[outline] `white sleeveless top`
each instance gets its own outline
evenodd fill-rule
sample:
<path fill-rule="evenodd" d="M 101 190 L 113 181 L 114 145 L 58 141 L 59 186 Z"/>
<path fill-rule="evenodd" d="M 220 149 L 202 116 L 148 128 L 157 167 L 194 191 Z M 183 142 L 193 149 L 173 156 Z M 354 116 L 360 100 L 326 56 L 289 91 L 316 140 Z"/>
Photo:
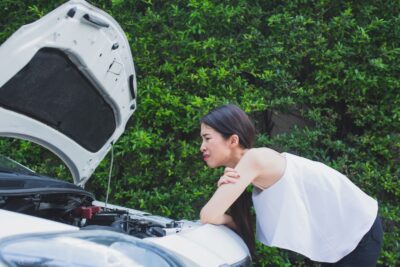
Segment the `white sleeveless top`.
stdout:
<path fill-rule="evenodd" d="M 253 202 L 256 213 L 257 239 L 266 245 L 288 249 L 304 255 L 315 261 L 332 263 L 336 262 L 354 250 L 366 232 L 371 228 L 377 215 L 378 207 L 377 201 L 367 195 L 351 182 L 347 177 L 326 165 L 287 153 L 282 153 L 286 158 L 286 169 L 281 179 L 265 190 L 254 187 L 253 192 Z"/>

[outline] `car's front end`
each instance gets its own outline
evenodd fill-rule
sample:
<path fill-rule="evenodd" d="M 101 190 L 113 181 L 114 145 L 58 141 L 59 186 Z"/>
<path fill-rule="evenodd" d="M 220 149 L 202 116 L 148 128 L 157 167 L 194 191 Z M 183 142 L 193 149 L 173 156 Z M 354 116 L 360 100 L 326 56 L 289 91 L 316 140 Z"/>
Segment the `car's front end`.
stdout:
<path fill-rule="evenodd" d="M 64 4 L 35 22 L 22 27 L 0 46 L 0 136 L 27 140 L 38 144 L 56 154 L 71 171 L 74 182 L 70 183 L 38 174 L 23 168 L 6 157 L 0 158 L 0 217 L 2 224 L 0 231 L 0 260 L 4 265 L 18 266 L 134 266 L 133 261 L 142 266 L 247 266 L 251 264 L 249 252 L 243 241 L 235 232 L 224 226 L 203 225 L 197 221 L 175 220 L 124 207 L 96 201 L 94 195 L 83 188 L 95 169 L 125 129 L 126 123 L 136 109 L 136 76 L 129 44 L 122 29 L 112 17 L 82 0 L 72 0 Z"/>

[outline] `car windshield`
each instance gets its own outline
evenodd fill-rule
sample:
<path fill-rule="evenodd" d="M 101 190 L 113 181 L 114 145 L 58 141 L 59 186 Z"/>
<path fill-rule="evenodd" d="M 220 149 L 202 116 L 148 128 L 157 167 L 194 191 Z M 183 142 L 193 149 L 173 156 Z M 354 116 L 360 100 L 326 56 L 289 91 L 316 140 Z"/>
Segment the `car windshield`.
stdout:
<path fill-rule="evenodd" d="M 32 175 L 36 175 L 34 171 L 31 170 L 17 162 L 5 156 L 0 154 L 0 172 L 15 173 Z"/>

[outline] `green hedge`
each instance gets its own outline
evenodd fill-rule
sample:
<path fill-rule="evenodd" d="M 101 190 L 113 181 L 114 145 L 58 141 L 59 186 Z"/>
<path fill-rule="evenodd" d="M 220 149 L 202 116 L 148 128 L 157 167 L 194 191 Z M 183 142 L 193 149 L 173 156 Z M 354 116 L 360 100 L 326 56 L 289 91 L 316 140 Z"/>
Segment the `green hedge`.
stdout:
<path fill-rule="evenodd" d="M 115 146 L 115 155 L 110 202 L 176 218 L 198 219 L 198 211 L 209 197 L 222 170 L 208 170 L 199 157 L 199 119 L 211 108 L 224 103 L 237 103 L 252 116 L 260 133 L 257 143 L 325 162 L 349 176 L 351 180 L 369 194 L 379 200 L 385 230 L 384 247 L 379 261 L 382 266 L 395 266 L 400 264 L 400 170 L 399 166 L 400 158 L 400 3 L 396 1 L 377 2 L 373 1 L 213 1 L 201 0 L 179 1 L 91 1 L 97 6 L 112 14 L 126 32 L 130 42 L 138 76 L 138 109 L 129 123 L 126 132 Z M 20 26 L 41 17 L 64 1 L 29 1 L 1 0 L 0 5 L 0 43 Z M 32 162 L 37 163 L 36 170 L 49 172 L 62 177 L 68 177 L 66 169 L 53 158 L 49 159 L 47 153 L 29 143 L 3 139 L 0 143 L 0 153 L 10 153 L 25 163 Z M 258 244 L 255 262 L 261 266 L 303 266 L 311 264 L 301 256 Z M 306 123 L 272 136 L 271 115 L 291 113 L 294 109 Z M 104 199 L 109 165 L 109 157 L 99 166 L 87 188 L 96 193 L 99 199 Z M 26 160 L 28 148 L 32 151 Z"/>

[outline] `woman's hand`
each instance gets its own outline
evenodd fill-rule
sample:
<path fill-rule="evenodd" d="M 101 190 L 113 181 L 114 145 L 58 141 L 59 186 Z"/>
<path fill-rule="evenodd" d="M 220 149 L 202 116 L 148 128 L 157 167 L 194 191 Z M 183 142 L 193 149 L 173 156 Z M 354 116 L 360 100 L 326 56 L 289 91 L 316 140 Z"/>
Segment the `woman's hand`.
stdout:
<path fill-rule="evenodd" d="M 236 180 L 240 178 L 240 177 L 239 173 L 234 169 L 229 167 L 226 167 L 224 171 L 224 172 L 223 176 L 221 176 L 217 183 L 218 188 L 219 187 L 224 184 L 235 183 L 238 181 Z"/>

